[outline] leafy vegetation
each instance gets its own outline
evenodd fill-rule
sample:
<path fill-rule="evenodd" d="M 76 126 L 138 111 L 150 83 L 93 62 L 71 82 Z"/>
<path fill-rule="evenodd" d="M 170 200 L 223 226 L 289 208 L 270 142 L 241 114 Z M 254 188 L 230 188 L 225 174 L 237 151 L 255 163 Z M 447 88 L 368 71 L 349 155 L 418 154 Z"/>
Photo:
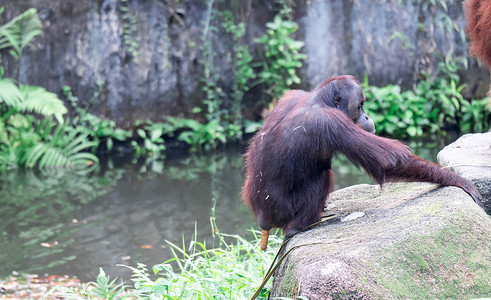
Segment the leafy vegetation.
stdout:
<path fill-rule="evenodd" d="M 139 48 L 139 44 L 136 37 L 138 29 L 137 28 L 137 19 L 135 14 L 131 14 L 128 0 L 119 0 L 119 9 L 121 13 L 122 17 L 123 31 L 123 46 L 126 50 L 127 55 L 129 55 L 130 59 L 133 60 L 140 54 Z"/>
<path fill-rule="evenodd" d="M 10 54 L 17 59 L 20 59 L 23 50 L 35 36 L 42 34 L 42 26 L 37 14 L 37 9 L 31 8 L 0 27 L 0 49 L 9 49 Z M 5 7 L 0 7 L 0 16 L 3 12 Z"/>
<path fill-rule="evenodd" d="M 242 115 L 242 100 L 245 92 L 249 90 L 251 81 L 256 77 L 252 64 L 252 58 L 248 46 L 244 45 L 243 40 L 245 33 L 245 22 L 237 21 L 233 16 L 238 14 L 229 10 L 221 10 L 216 8 L 223 4 L 224 0 L 209 1 L 209 17 L 206 23 L 201 45 L 199 49 L 201 54 L 200 63 L 203 68 L 203 77 L 201 78 L 204 107 L 194 107 L 193 112 L 197 114 L 204 114 L 205 122 L 199 122 L 194 119 L 182 118 L 169 118 L 168 120 L 179 132 L 177 139 L 191 146 L 191 151 L 210 150 L 228 141 L 242 139 L 245 127 Z M 227 62 L 232 69 L 231 86 L 233 90 L 229 93 L 225 93 L 221 84 L 220 71 L 215 61 L 222 59 L 213 47 L 212 36 L 220 33 L 225 35 L 227 54 Z"/>
<path fill-rule="evenodd" d="M 254 232 L 256 238 L 251 242 L 237 235 L 230 235 L 217 232 L 214 236 L 218 246 L 210 248 L 206 243 L 193 240 L 187 249 L 184 243 L 180 246 L 167 242 L 175 258 L 152 267 L 152 276 L 148 273 L 147 266 L 138 263 L 137 267 L 125 266 L 132 270 L 133 287 L 129 287 L 122 284 L 116 284 L 116 279 L 111 280 L 101 268 L 96 282 L 76 288 L 56 287 L 49 291 L 48 295 L 53 295 L 75 299 L 83 296 L 91 298 L 95 296 L 107 299 L 114 299 L 119 297 L 153 299 L 243 299 L 251 297 L 259 286 L 281 243 L 281 238 L 271 234 L 267 251 L 258 251 L 260 239 L 258 233 Z M 257 299 L 268 299 L 271 282 L 261 290 Z"/>
<path fill-rule="evenodd" d="M 300 52 L 304 44 L 292 37 L 299 26 L 290 19 L 292 1 L 276 0 L 281 8 L 274 20 L 266 24 L 267 33 L 254 41 L 262 47 L 261 61 L 254 62 L 249 48 L 243 44 L 246 24 L 235 19 L 232 11 L 213 10 L 213 0 L 210 8 L 212 21 L 221 25 L 207 24 L 201 48 L 200 62 L 205 73 L 202 80 L 203 106 L 193 110 L 203 122 L 193 119 L 169 117 L 165 124 L 146 121 L 138 122 L 134 131 L 119 129 L 114 121 L 101 118 L 88 112 L 92 101 L 104 92 L 104 82 L 99 82 L 96 91 L 83 108 L 69 86 L 64 87 L 62 92 L 74 113 L 73 119 L 64 118 L 68 110 L 58 96 L 40 87 L 18 84 L 14 79 L 4 78 L 4 71 L 0 64 L 0 171 L 18 167 L 47 169 L 54 167 L 94 166 L 99 161 L 93 153 L 102 146 L 111 151 L 123 143 L 129 143 L 138 155 L 161 157 L 166 149 L 165 140 L 172 137 L 188 145 L 192 151 L 208 150 L 230 141 L 242 138 L 244 133 L 253 133 L 260 123 L 242 119 L 243 95 L 253 87 L 261 87 L 273 103 L 294 84 L 300 84 L 300 79 L 296 73 L 306 56 Z M 129 288 L 108 277 L 102 269 L 95 282 L 78 290 L 59 288 L 52 292 L 69 297 L 99 297 L 111 299 L 120 297 L 230 299 L 241 299 L 251 295 L 259 284 L 280 242 L 279 238 L 271 237 L 269 251 L 257 252 L 259 239 L 249 242 L 242 237 L 216 233 L 216 247 L 210 247 L 204 242 L 192 241 L 189 247 L 168 243 L 174 254 L 174 259 L 152 267 L 153 275 L 149 275 L 146 266 L 129 267 L 133 272 L 133 287 Z M 403 138 L 438 133 L 449 127 L 459 128 L 464 131 L 486 131 L 489 127 L 489 109 L 486 105 L 488 99 L 467 101 L 460 92 L 466 87 L 460 84 L 455 63 L 450 53 L 444 53 L 444 60 L 439 62 L 437 72 L 430 73 L 427 68 L 418 73 L 421 77 L 413 90 L 402 91 L 399 86 L 391 85 L 381 88 L 369 86 L 365 77 L 364 88 L 368 101 L 365 107 L 374 119 L 379 133 Z M 42 33 L 42 27 L 35 10 L 31 9 L 0 27 L 0 49 L 8 49 L 13 58 L 20 59 L 23 50 L 34 37 Z M 23 205 L 27 214 L 39 209 L 48 209 L 54 217 L 60 214 L 54 207 L 65 201 L 59 190 L 46 188 L 42 194 L 35 194 L 23 185 L 13 195 L 2 189 L 3 199 L 9 199 L 4 212 L 12 213 L 11 207 Z M 226 58 L 232 70 L 232 90 L 226 93 L 218 70 L 214 63 L 217 58 L 210 39 L 211 33 L 225 32 L 229 39 Z M 128 54 L 133 58 L 138 56 L 138 44 L 136 40 L 136 18 L 128 13 L 129 5 L 128 0 L 120 0 L 120 10 L 124 17 L 123 40 Z M 92 201 L 98 193 L 105 193 L 104 185 L 95 191 L 82 180 L 66 182 L 58 176 L 51 181 L 72 186 L 74 195 L 86 197 L 82 201 Z M 199 172 L 190 167 L 182 174 L 182 167 L 165 169 L 169 176 L 192 178 Z M 426 9 L 439 5 L 445 9 L 444 1 L 426 1 Z M 48 228 L 42 234 L 43 239 L 57 229 Z M 36 232 L 30 232 L 28 237 L 37 243 Z M 268 288 L 261 292 L 260 298 L 267 299 Z M 162 172 L 164 166 L 155 164 L 154 169 Z M 433 24 L 449 24 L 445 17 L 440 17 L 442 22 Z M 104 178 L 81 177 L 102 182 Z M 395 33 L 392 37 L 404 40 L 404 36 Z M 414 50 L 414 45 L 403 43 L 404 47 Z M 208 164 L 208 168 L 218 168 L 215 164 Z M 50 202 L 35 200 L 42 199 L 55 199 Z M 71 205 L 68 210 L 73 211 L 77 206 Z M 7 246 L 8 251 L 18 250 Z M 216 0 L 217 6 L 224 1 Z M 22 221 L 29 223 L 29 217 Z"/>
<path fill-rule="evenodd" d="M 387 41 L 399 40 L 401 48 L 407 53 L 414 63 L 413 74 L 415 82 L 422 79 L 425 80 L 426 76 L 431 76 L 433 80 L 440 74 L 437 71 L 442 63 L 450 66 L 460 64 L 467 68 L 467 57 L 457 54 L 454 48 L 455 41 L 465 42 L 466 38 L 465 31 L 459 23 L 451 17 L 448 6 L 461 2 L 458 0 L 399 0 L 399 4 L 410 3 L 415 9 L 419 10 L 422 17 L 418 19 L 418 28 L 416 32 L 416 44 L 412 44 L 409 37 L 402 32 L 398 31 L 393 32 Z M 439 33 L 438 37 L 435 33 Z"/>
<path fill-rule="evenodd" d="M 414 86 L 412 90 L 402 91 L 399 86 L 390 85 L 380 88 L 369 86 L 366 78 L 364 83 L 366 95 L 369 100 L 366 104 L 367 110 L 372 112 L 378 133 L 384 134 L 402 138 L 421 136 L 425 134 L 445 134 L 445 129 L 451 128 L 465 132 L 481 132 L 489 129 L 489 113 L 491 108 L 487 105 L 488 99 L 476 100 L 464 99 L 461 93 L 466 86 L 460 83 L 458 72 L 460 67 L 467 68 L 468 64 L 468 58 L 454 51 L 454 44 L 456 40 L 465 41 L 465 31 L 450 16 L 448 5 L 459 1 L 412 0 L 411 4 L 420 11 L 428 12 L 425 17 L 420 19 L 417 32 L 417 45 L 411 43 L 409 38 L 403 33 L 398 31 L 393 32 L 388 41 L 399 40 L 401 48 L 405 50 L 414 62 Z M 439 31 L 439 39 L 435 36 Z"/>
<path fill-rule="evenodd" d="M 99 148 L 103 143 L 106 147 L 106 151 L 111 152 L 113 149 L 115 139 L 117 141 L 123 142 L 132 137 L 132 132 L 117 127 L 115 122 L 111 120 L 103 119 L 95 115 L 88 112 L 89 106 L 101 93 L 103 89 L 104 81 L 98 82 L 98 87 L 89 101 L 87 106 L 83 108 L 79 106 L 78 97 L 74 96 L 69 86 L 64 86 L 62 91 L 64 96 L 75 111 L 75 115 L 71 120 L 71 126 L 75 128 L 79 128 L 87 135 L 90 140 L 94 142 L 94 149 Z"/>
<path fill-rule="evenodd" d="M 39 87 L 19 85 L 12 79 L 4 78 L 0 60 L 0 110 L 0 170 L 17 167 L 86 166 L 98 162 L 94 153 L 114 152 L 132 149 L 137 156 L 144 155 L 155 158 L 162 157 L 166 149 L 165 140 L 173 139 L 188 145 L 191 151 L 210 150 L 228 142 L 242 139 L 243 135 L 257 130 L 261 122 L 245 120 L 242 113 L 244 94 L 252 88 L 259 89 L 268 97 L 269 109 L 291 85 L 301 83 L 296 73 L 306 56 L 300 52 L 304 42 L 295 40 L 293 36 L 298 26 L 291 18 L 294 2 L 289 0 L 275 0 L 276 15 L 273 21 L 266 24 L 267 33 L 254 41 L 262 48 L 259 52 L 260 61 L 254 61 L 249 48 L 244 42 L 245 24 L 236 8 L 222 10 L 224 0 L 209 1 L 209 21 L 204 27 L 199 62 L 203 66 L 202 90 L 203 94 L 202 107 L 193 108 L 194 118 L 169 117 L 165 123 L 146 121 L 137 122 L 133 130 L 118 128 L 113 120 L 104 119 L 89 112 L 91 103 L 105 92 L 105 81 L 99 81 L 92 97 L 82 107 L 70 87 L 65 86 L 62 91 L 74 114 L 71 120 L 64 119 L 67 109 L 57 96 Z M 436 58 L 441 58 L 436 71 L 428 66 L 418 70 L 420 76 L 412 90 L 402 91 L 399 86 L 391 85 L 381 88 L 370 86 L 365 77 L 364 88 L 368 100 L 366 108 L 372 115 L 379 133 L 401 138 L 413 137 L 442 132 L 449 128 L 460 129 L 464 132 L 488 130 L 489 126 L 489 109 L 486 105 L 487 99 L 469 101 L 460 94 L 464 86 L 459 81 L 457 62 L 464 61 L 449 50 L 431 57 L 432 66 Z M 8 48 L 14 57 L 19 58 L 22 54 L 22 50 L 36 36 L 43 32 L 35 10 L 31 9 L 0 27 L 0 49 Z M 441 0 L 435 3 L 421 0 L 413 3 L 434 11 L 428 21 L 432 28 L 438 28 L 451 39 L 460 33 L 448 20 L 446 5 Z M 127 0 L 121 0 L 120 9 L 126 21 L 133 25 L 124 27 L 124 42 L 134 36 L 134 23 L 128 14 L 129 4 Z M 233 72 L 229 79 L 232 89 L 227 92 L 217 62 L 225 59 Z M 213 35 L 225 35 L 225 49 L 227 55 L 219 57 L 213 46 Z M 414 45 L 404 43 L 405 37 L 396 31 L 391 38 L 403 41 L 402 45 L 413 55 Z M 134 58 L 137 54 L 134 41 L 126 45 Z M 434 42 L 434 29 L 425 35 L 426 39 Z M 43 121 L 36 115 L 41 115 L 47 118 Z M 59 124 L 54 123 L 53 116 Z"/>
<path fill-rule="evenodd" d="M 489 129 L 491 107 L 488 104 L 488 98 L 469 101 L 463 98 L 461 92 L 466 86 L 461 85 L 457 74 L 458 68 L 453 65 L 448 65 L 442 62 L 438 68 L 439 75 L 433 80 L 429 75 L 419 82 L 414 90 L 401 91 L 400 86 L 390 85 L 380 88 L 369 85 L 366 76 L 363 87 L 367 100 L 365 108 L 375 122 L 377 133 L 402 138 L 414 137 L 437 133 L 444 134 L 446 128 L 451 127 L 466 132 L 481 132 Z"/>
<path fill-rule="evenodd" d="M 199 49 L 202 56 L 199 62 L 203 67 L 202 87 L 204 107 L 198 107 L 193 110 L 194 113 L 204 113 L 205 123 L 193 119 L 179 118 L 169 118 L 168 120 L 179 132 L 177 139 L 191 145 L 191 151 L 209 150 L 227 142 L 241 139 L 244 133 L 252 133 L 260 126 L 260 122 L 242 119 L 242 101 L 245 93 L 254 87 L 260 86 L 269 97 L 266 101 L 274 103 L 293 83 L 300 84 L 300 79 L 296 74 L 296 70 L 302 66 L 301 61 L 307 57 L 299 52 L 305 43 L 293 39 L 292 35 L 299 26 L 289 18 L 293 1 L 278 1 L 278 13 L 273 22 L 267 23 L 268 33 L 254 42 L 264 46 L 264 53 L 260 62 L 254 62 L 248 46 L 243 44 L 243 39 L 245 35 L 245 23 L 234 18 L 239 12 L 219 9 L 224 0 L 210 1 L 210 16 L 206 23 L 201 45 Z M 229 94 L 224 92 L 224 88 L 221 84 L 222 79 L 216 61 L 221 58 L 213 47 L 211 35 L 219 33 L 225 35 L 227 56 L 227 62 L 232 68 L 232 90 Z"/>
<path fill-rule="evenodd" d="M 249 82 L 257 77 L 251 64 L 253 60 L 248 47 L 249 46 L 243 45 L 242 40 L 246 32 L 244 22 L 239 22 L 236 24 L 233 11 L 228 10 L 223 13 L 223 27 L 226 33 L 230 35 L 231 40 L 229 46 L 231 50 L 231 64 L 235 78 L 232 89 L 230 112 L 226 118 L 231 121 L 225 134 L 231 138 L 238 138 L 242 137 L 243 124 L 242 111 L 242 100 L 245 92 L 246 92 L 250 89 Z"/>
<path fill-rule="evenodd" d="M 277 14 L 273 22 L 266 23 L 267 33 L 260 38 L 255 40 L 255 43 L 264 44 L 264 60 L 261 71 L 259 73 L 260 82 L 265 83 L 267 87 L 266 93 L 274 99 L 278 100 L 289 88 L 293 83 L 298 84 L 302 81 L 296 74 L 296 70 L 302 66 L 302 61 L 306 58 L 305 54 L 300 53 L 300 49 L 304 46 L 304 42 L 294 40 L 291 36 L 298 28 L 297 23 L 288 20 L 284 20 Z"/>
<path fill-rule="evenodd" d="M 21 166 L 26 168 L 66 167 L 80 166 L 84 167 L 98 162 L 96 155 L 82 151 L 95 145 L 87 139 L 87 135 L 81 131 L 64 125 L 63 116 L 67 111 L 62 101 L 54 94 L 47 91 L 41 87 L 25 85 L 17 85 L 12 79 L 4 78 L 4 70 L 0 61 L 0 170 L 15 168 Z M 22 54 L 22 49 L 36 36 L 42 33 L 41 23 L 35 9 L 29 9 L 0 28 L 0 49 L 10 49 L 9 53 L 18 60 Z M 35 117 L 34 113 L 44 116 L 44 121 Z M 58 124 L 53 121 L 52 116 L 56 119 Z"/>

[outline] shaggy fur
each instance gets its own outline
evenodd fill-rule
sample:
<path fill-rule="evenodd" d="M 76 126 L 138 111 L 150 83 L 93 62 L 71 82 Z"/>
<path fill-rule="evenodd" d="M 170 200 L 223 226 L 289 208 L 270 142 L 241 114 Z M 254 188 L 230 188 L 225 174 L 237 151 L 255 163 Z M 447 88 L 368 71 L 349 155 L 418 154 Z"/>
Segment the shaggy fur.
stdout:
<path fill-rule="evenodd" d="M 467 19 L 466 31 L 470 41 L 470 54 L 479 58 L 489 67 L 491 68 L 491 0 L 468 0 L 464 2 L 464 8 Z"/>
<path fill-rule="evenodd" d="M 326 199 L 332 187 L 331 158 L 338 153 L 345 155 L 354 164 L 363 168 L 381 185 L 387 181 L 423 181 L 456 186 L 465 190 L 482 207 L 481 196 L 472 183 L 450 171 L 441 168 L 435 164 L 424 160 L 411 153 L 410 149 L 399 141 L 376 136 L 373 132 L 373 124 L 362 108 L 365 98 L 360 86 L 353 76 L 340 76 L 328 80 L 310 92 L 295 90 L 286 93 L 280 100 L 252 141 L 245 156 L 246 178 L 242 193 L 244 201 L 253 211 L 259 225 L 264 231 L 275 227 L 282 228 L 286 236 L 291 236 L 320 220 Z"/>

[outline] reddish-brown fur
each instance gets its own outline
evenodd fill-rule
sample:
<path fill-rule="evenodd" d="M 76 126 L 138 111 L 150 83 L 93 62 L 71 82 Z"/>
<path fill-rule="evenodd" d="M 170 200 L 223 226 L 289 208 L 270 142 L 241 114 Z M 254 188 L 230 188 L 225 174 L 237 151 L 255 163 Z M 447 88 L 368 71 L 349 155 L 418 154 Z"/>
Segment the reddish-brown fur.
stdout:
<path fill-rule="evenodd" d="M 364 130 L 352 120 L 357 118 L 347 115 L 333 104 L 333 97 L 341 101 L 360 101 L 363 110 L 364 97 L 356 79 L 350 76 L 339 76 L 326 81 L 310 92 L 295 90 L 287 92 L 280 100 L 252 141 L 245 156 L 246 178 L 242 193 L 244 201 L 253 211 L 262 230 L 268 230 L 274 227 L 282 228 L 287 236 L 291 236 L 319 220 L 332 185 L 331 160 L 336 153 L 344 154 L 354 164 L 362 167 L 381 185 L 387 181 L 423 181 L 456 186 L 463 189 L 473 197 L 474 201 L 482 206 L 480 194 L 470 182 L 451 172 L 412 154 L 409 148 L 398 141 L 377 136 Z"/>
<path fill-rule="evenodd" d="M 491 0 L 468 0 L 464 2 L 464 8 L 467 19 L 466 31 L 470 41 L 470 54 L 478 57 L 489 67 L 491 67 Z"/>

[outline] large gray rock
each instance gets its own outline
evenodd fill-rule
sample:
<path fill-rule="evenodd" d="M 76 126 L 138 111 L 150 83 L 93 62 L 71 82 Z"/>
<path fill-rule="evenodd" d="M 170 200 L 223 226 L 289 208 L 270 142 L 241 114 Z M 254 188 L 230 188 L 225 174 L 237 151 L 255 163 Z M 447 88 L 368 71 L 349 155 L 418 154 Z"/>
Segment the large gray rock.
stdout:
<path fill-rule="evenodd" d="M 461 137 L 453 143 L 447 146 L 439 152 L 437 158 L 440 165 L 448 168 L 454 172 L 467 179 L 472 181 L 483 197 L 483 202 L 488 213 L 491 214 L 491 132 L 484 133 L 468 134 Z"/>
<path fill-rule="evenodd" d="M 368 185 L 359 185 L 340 190 L 331 194 L 327 210 L 341 216 L 333 222 L 326 222 L 295 236 L 287 243 L 285 251 L 294 248 L 286 257 L 275 274 L 271 295 L 272 299 L 279 296 L 292 297 L 304 296 L 313 299 L 469 299 L 491 295 L 491 219 L 465 192 L 455 187 L 439 188 L 435 185 L 423 183 L 399 183 L 386 185 L 381 191 L 380 186 Z M 348 217 L 358 211 L 357 218 Z"/>

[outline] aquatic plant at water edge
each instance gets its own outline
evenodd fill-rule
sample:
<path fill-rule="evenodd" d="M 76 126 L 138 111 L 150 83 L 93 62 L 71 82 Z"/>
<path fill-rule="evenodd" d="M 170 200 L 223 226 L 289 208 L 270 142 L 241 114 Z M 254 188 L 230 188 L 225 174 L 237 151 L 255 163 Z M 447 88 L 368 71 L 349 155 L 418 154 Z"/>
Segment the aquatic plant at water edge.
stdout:
<path fill-rule="evenodd" d="M 75 116 L 70 120 L 70 124 L 72 127 L 83 128 L 84 133 L 86 133 L 91 141 L 97 142 L 94 148 L 98 148 L 102 145 L 106 146 L 106 151 L 111 152 L 113 149 L 115 141 L 123 142 L 132 137 L 132 132 L 118 128 L 113 120 L 104 119 L 88 112 L 91 103 L 98 98 L 103 91 L 105 82 L 103 81 L 97 81 L 97 87 L 88 103 L 85 107 L 80 107 L 79 98 L 73 95 L 70 85 L 62 87 L 62 93 L 75 111 Z"/>
<path fill-rule="evenodd" d="M 53 121 L 46 119 L 41 122 L 35 121 L 32 116 L 24 116 L 20 114 L 16 114 L 7 121 L 6 125 L 9 135 L 7 139 L 3 139 L 4 144 L 0 145 L 0 167 L 6 168 L 19 165 L 25 168 L 30 168 L 37 167 L 41 168 L 54 167 L 84 167 L 92 165 L 98 162 L 98 158 L 91 153 L 82 151 L 93 147 L 97 144 L 88 140 L 87 135 L 81 128 L 77 129 L 61 124 L 56 125 Z"/>
<path fill-rule="evenodd" d="M 0 171 L 20 166 L 29 168 L 36 167 L 65 167 L 79 165 L 85 166 L 93 164 L 98 161 L 94 155 L 82 151 L 93 146 L 82 132 L 64 125 L 63 115 L 68 111 L 56 94 L 47 91 L 41 87 L 25 85 L 17 85 L 12 79 L 4 78 L 4 70 L 0 59 Z M 12 20 L 8 23 L 0 27 L 0 49 L 10 48 L 10 53 L 18 60 L 22 54 L 22 49 L 36 36 L 42 33 L 42 28 L 35 9 L 30 9 Z M 41 121 L 34 117 L 34 113 L 43 115 L 45 119 Z M 59 124 L 54 123 L 53 116 Z"/>
<path fill-rule="evenodd" d="M 175 257 L 164 263 L 153 266 L 152 271 L 155 276 L 150 276 L 145 265 L 139 264 L 135 267 L 129 267 L 133 273 L 132 277 L 133 287 L 124 286 L 125 292 L 121 291 L 123 286 L 106 278 L 103 285 L 99 280 L 100 274 L 95 288 L 79 290 L 62 287 L 52 290 L 48 293 L 72 298 L 78 295 L 82 295 L 91 297 L 106 290 L 105 295 L 130 297 L 139 297 L 146 299 L 242 299 L 251 297 L 261 282 L 281 243 L 281 239 L 275 235 L 270 236 L 270 247 L 264 252 L 259 250 L 259 239 L 255 232 L 255 239 L 251 242 L 237 235 L 215 234 L 215 240 L 220 246 L 213 248 L 208 247 L 205 242 L 191 241 L 188 248 L 184 243 L 181 247 L 168 242 Z M 267 299 L 269 292 L 270 285 L 267 285 L 261 292 L 258 299 Z"/>

